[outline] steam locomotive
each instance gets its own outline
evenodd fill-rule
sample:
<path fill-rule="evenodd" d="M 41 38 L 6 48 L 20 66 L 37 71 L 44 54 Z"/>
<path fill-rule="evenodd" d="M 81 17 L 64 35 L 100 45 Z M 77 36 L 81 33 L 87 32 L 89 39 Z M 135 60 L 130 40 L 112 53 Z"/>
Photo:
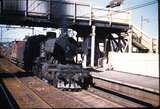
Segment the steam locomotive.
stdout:
<path fill-rule="evenodd" d="M 53 85 L 58 88 L 67 89 L 87 89 L 91 84 L 92 86 L 92 76 L 91 76 L 89 71 L 83 69 L 81 64 L 77 64 L 74 60 L 74 58 L 79 51 L 77 42 L 65 32 L 66 33 L 61 34 L 57 39 L 56 37 L 56 33 L 49 33 L 46 35 L 40 35 L 29 37 L 26 42 L 25 46 L 23 59 L 24 61 L 24 67 L 26 71 L 31 71 L 40 78 L 46 80 Z"/>

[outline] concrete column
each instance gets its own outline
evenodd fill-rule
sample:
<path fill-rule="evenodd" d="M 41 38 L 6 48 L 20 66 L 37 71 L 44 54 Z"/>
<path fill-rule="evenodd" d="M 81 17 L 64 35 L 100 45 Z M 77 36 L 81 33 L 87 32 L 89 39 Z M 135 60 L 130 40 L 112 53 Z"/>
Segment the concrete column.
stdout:
<path fill-rule="evenodd" d="M 91 43 L 91 67 L 94 67 L 94 63 L 95 49 L 95 42 L 96 30 L 96 26 L 94 25 L 92 25 L 92 30 Z"/>
<path fill-rule="evenodd" d="M 129 32 L 129 44 L 128 42 L 129 46 L 128 44 L 129 48 L 129 51 L 127 52 L 132 53 L 132 32 Z"/>

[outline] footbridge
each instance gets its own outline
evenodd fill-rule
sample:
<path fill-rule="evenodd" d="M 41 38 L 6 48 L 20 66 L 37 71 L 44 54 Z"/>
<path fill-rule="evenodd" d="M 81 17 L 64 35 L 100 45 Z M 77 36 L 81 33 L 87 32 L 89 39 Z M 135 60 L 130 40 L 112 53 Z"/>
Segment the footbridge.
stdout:
<path fill-rule="evenodd" d="M 74 29 L 77 33 L 77 41 L 79 37 L 83 37 L 84 41 L 89 37 L 91 37 L 91 66 L 94 66 L 94 60 L 96 51 L 96 47 L 97 47 L 99 43 L 103 43 L 103 47 L 106 54 L 110 51 L 121 52 L 154 52 L 157 45 L 154 40 L 148 36 L 143 32 L 131 23 L 131 15 L 129 11 L 118 10 L 114 10 L 111 8 L 103 8 L 95 7 L 90 4 L 79 2 L 73 2 L 65 0 L 0 0 L 0 24 L 30 26 L 50 27 L 57 28 L 63 28 L 65 27 Z M 132 48 L 136 48 L 135 50 Z"/>

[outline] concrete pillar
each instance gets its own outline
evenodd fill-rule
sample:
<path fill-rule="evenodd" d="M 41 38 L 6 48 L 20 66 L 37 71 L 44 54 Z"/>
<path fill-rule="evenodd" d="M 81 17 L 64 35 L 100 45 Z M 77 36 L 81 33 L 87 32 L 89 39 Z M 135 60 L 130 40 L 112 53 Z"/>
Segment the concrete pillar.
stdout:
<path fill-rule="evenodd" d="M 94 63 L 95 49 L 95 42 L 96 30 L 96 26 L 94 25 L 92 25 L 92 30 L 91 43 L 91 67 L 94 67 Z"/>
<path fill-rule="evenodd" d="M 129 51 L 127 52 L 132 53 L 132 32 L 129 32 L 129 44 L 128 42 L 129 46 L 128 44 L 129 48 Z"/>

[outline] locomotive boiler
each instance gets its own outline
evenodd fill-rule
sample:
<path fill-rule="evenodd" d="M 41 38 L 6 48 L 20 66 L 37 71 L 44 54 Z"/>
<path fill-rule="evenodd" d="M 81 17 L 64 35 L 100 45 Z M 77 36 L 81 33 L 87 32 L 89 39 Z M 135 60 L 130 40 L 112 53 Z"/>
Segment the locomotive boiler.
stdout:
<path fill-rule="evenodd" d="M 46 35 L 40 35 L 29 37 L 27 41 L 26 42 L 24 52 L 24 67 L 26 71 L 32 71 L 36 75 L 42 79 L 44 79 L 55 86 L 55 87 L 65 89 L 82 89 L 80 88 L 87 89 L 91 84 L 92 86 L 92 77 L 90 74 L 90 72 L 82 68 L 82 65 L 75 62 L 74 58 L 78 52 L 78 45 L 76 41 L 66 33 L 61 34 L 57 39 L 55 33 L 49 34 L 45 36 Z"/>

